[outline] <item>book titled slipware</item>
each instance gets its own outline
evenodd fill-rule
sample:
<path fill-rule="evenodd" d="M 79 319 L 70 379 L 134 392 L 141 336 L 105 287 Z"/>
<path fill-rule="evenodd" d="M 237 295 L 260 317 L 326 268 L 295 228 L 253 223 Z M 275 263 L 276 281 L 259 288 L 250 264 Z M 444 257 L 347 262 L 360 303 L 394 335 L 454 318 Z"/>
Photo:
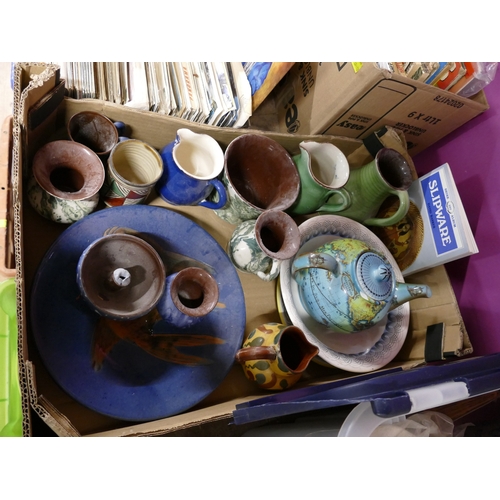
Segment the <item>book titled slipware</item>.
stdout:
<path fill-rule="evenodd" d="M 383 227 L 371 227 L 392 254 L 404 276 L 428 269 L 479 252 L 449 165 L 446 163 L 413 182 L 408 191 L 410 202 L 408 213 L 394 225 Z M 389 197 L 381 207 L 378 216 L 384 218 L 393 215 L 399 207 L 398 197 Z"/>
<path fill-rule="evenodd" d="M 404 276 L 474 254 L 479 251 L 472 232 L 457 188 L 449 164 L 446 163 L 414 181 L 408 192 L 411 202 L 419 210 L 423 229 L 423 236 L 417 249 L 418 253 L 412 263 L 402 271 Z M 414 244 L 418 244 L 415 234 L 412 238 Z M 414 230 L 418 226 L 414 224 Z"/>

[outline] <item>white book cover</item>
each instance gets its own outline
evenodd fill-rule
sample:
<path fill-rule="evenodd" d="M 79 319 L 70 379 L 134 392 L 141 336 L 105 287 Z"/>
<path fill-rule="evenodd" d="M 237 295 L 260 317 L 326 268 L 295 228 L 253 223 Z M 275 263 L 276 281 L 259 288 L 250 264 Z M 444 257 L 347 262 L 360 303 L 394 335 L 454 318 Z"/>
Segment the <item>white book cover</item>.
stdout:
<path fill-rule="evenodd" d="M 474 254 L 479 251 L 473 234 L 449 164 L 446 163 L 413 182 L 409 189 L 410 207 L 408 213 L 398 224 L 383 228 L 372 228 L 392 253 L 404 276 L 440 265 Z M 382 207 L 379 216 L 386 216 L 395 211 L 397 204 L 393 203 Z"/>
<path fill-rule="evenodd" d="M 236 121 L 233 125 L 234 128 L 241 128 L 248 120 L 252 114 L 252 100 L 251 87 L 241 62 L 232 62 L 230 63 L 239 102 L 239 113 Z"/>
<path fill-rule="evenodd" d="M 146 111 L 150 109 L 149 100 L 145 63 L 143 62 L 128 62 L 129 82 L 129 99 L 124 105 L 138 110 L 142 110 Z"/>

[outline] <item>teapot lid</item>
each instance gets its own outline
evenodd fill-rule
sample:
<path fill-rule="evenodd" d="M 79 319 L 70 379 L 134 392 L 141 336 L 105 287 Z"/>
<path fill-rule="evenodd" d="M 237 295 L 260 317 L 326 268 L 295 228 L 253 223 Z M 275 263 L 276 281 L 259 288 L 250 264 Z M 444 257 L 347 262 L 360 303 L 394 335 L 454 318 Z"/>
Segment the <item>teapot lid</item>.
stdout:
<path fill-rule="evenodd" d="M 359 258 L 356 267 L 356 273 L 359 285 L 364 292 L 371 298 L 375 300 L 389 300 L 393 294 L 394 284 L 393 272 L 392 268 L 388 262 L 378 254 L 373 252 L 365 252 Z"/>

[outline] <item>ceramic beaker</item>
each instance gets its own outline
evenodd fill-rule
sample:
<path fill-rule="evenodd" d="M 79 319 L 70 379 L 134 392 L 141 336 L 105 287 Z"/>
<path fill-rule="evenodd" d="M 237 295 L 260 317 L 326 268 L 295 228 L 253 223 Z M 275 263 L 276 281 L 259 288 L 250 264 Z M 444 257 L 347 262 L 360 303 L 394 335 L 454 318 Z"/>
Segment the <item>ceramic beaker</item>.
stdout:
<path fill-rule="evenodd" d="M 219 296 L 219 290 L 217 282 L 211 274 L 201 268 L 193 267 L 188 267 L 166 277 L 166 282 L 165 291 L 157 306 L 158 311 L 164 322 L 169 325 L 173 325 L 179 328 L 185 328 L 193 325 L 205 317 L 214 309 L 218 302 Z"/>
<path fill-rule="evenodd" d="M 405 158 L 396 150 L 388 148 L 380 149 L 374 159 L 362 167 L 351 170 L 349 180 L 341 190 L 345 194 L 340 201 L 336 194 L 332 195 L 324 205 L 317 212 L 332 213 L 350 218 L 365 225 L 386 226 L 396 224 L 407 214 L 410 204 L 407 190 L 413 182 L 411 169 Z M 399 207 L 393 215 L 385 218 L 375 217 L 385 199 L 394 194 L 399 200 Z M 349 198 L 348 208 L 345 207 L 344 198 Z"/>
<path fill-rule="evenodd" d="M 71 140 L 85 145 L 95 152 L 98 156 L 102 158 L 108 155 L 119 140 L 119 133 L 117 128 L 113 122 L 105 116 L 99 113 L 91 111 L 83 111 L 73 115 L 68 122 L 67 127 L 68 136 Z"/>
<path fill-rule="evenodd" d="M 261 388 L 271 390 L 283 390 L 292 386 L 300 379 L 310 362 L 318 354 L 319 349 L 308 341 L 301 329 L 292 325 L 288 326 L 280 323 L 266 323 L 253 330 L 245 339 L 241 349 L 236 354 L 236 359 L 242 366 L 247 378 L 257 383 Z"/>
<path fill-rule="evenodd" d="M 263 211 L 271 209 L 285 211 L 293 205 L 299 193 L 300 185 L 300 178 L 295 165 L 291 156 L 280 144 L 264 135 L 248 133 L 240 136 L 233 140 L 226 149 L 224 170 L 222 181 L 226 187 L 228 200 L 223 208 L 215 211 L 217 215 L 227 222 L 236 225 L 246 220 L 256 219 Z"/>
<path fill-rule="evenodd" d="M 127 139 L 116 144 L 112 150 L 107 161 L 106 178 L 102 191 L 104 203 L 110 207 L 143 203 L 162 174 L 163 170 L 163 164 L 160 155 L 154 148 L 142 141 L 135 139 Z"/>
<path fill-rule="evenodd" d="M 295 203 L 287 212 L 294 215 L 310 214 L 315 212 L 336 192 L 339 196 L 341 207 L 346 208 L 349 200 L 339 188 L 343 187 L 349 179 L 350 169 L 347 159 L 340 149 L 330 143 L 322 143 L 311 141 L 304 141 L 299 144 L 300 154 L 293 157 L 293 161 L 296 165 L 300 176 L 301 184 L 299 195 Z"/>
<path fill-rule="evenodd" d="M 156 185 L 156 189 L 161 197 L 168 203 L 176 205 L 199 205 L 211 209 L 222 208 L 226 203 L 227 199 L 225 187 L 218 178 L 224 167 L 224 153 L 215 139 L 208 135 L 195 133 L 188 129 L 179 129 L 173 142 L 164 147 L 160 152 L 164 167 L 163 173 Z M 217 201 L 210 199 L 214 189 L 217 194 Z"/>
<path fill-rule="evenodd" d="M 255 220 L 245 221 L 239 224 L 229 240 L 227 253 L 235 267 L 242 271 L 255 274 L 264 281 L 272 281 L 278 276 L 281 262 L 294 256 L 300 248 L 300 233 L 294 220 L 286 212 L 275 210 L 266 210 Z"/>
<path fill-rule="evenodd" d="M 52 221 L 67 224 L 75 222 L 94 211 L 99 203 L 99 192 L 104 182 L 105 174 L 103 165 L 99 157 L 85 145 L 71 141 L 59 140 L 47 143 L 37 151 L 33 159 L 32 174 L 29 179 L 27 191 L 28 199 L 33 208 L 42 216 Z"/>

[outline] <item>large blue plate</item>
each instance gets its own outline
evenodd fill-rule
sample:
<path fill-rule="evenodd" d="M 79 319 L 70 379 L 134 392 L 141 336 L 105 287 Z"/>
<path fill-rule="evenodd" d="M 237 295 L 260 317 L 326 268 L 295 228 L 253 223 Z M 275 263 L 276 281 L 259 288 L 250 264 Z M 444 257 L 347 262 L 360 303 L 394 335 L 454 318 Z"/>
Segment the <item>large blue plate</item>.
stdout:
<path fill-rule="evenodd" d="M 123 420 L 144 421 L 168 417 L 185 411 L 198 403 L 218 387 L 233 365 L 236 352 L 242 345 L 246 318 L 244 295 L 238 275 L 225 252 L 212 236 L 188 218 L 163 207 L 138 205 L 109 208 L 92 214 L 68 227 L 53 244 L 39 266 L 32 289 L 30 306 L 32 329 L 39 352 L 47 369 L 58 384 L 76 400 L 97 412 Z M 194 261 L 209 269 L 218 282 L 220 295 L 218 306 L 199 323 L 189 330 L 189 334 L 203 334 L 221 338 L 224 344 L 177 347 L 180 352 L 210 360 L 211 364 L 191 366 L 173 363 L 152 356 L 132 342 L 120 340 L 106 357 L 99 372 L 93 369 L 92 362 L 92 341 L 99 318 L 87 305 L 80 295 L 76 280 L 76 270 L 78 259 L 86 247 L 113 226 L 126 227 L 137 231 L 156 248 L 166 265 L 167 274 Z"/>

